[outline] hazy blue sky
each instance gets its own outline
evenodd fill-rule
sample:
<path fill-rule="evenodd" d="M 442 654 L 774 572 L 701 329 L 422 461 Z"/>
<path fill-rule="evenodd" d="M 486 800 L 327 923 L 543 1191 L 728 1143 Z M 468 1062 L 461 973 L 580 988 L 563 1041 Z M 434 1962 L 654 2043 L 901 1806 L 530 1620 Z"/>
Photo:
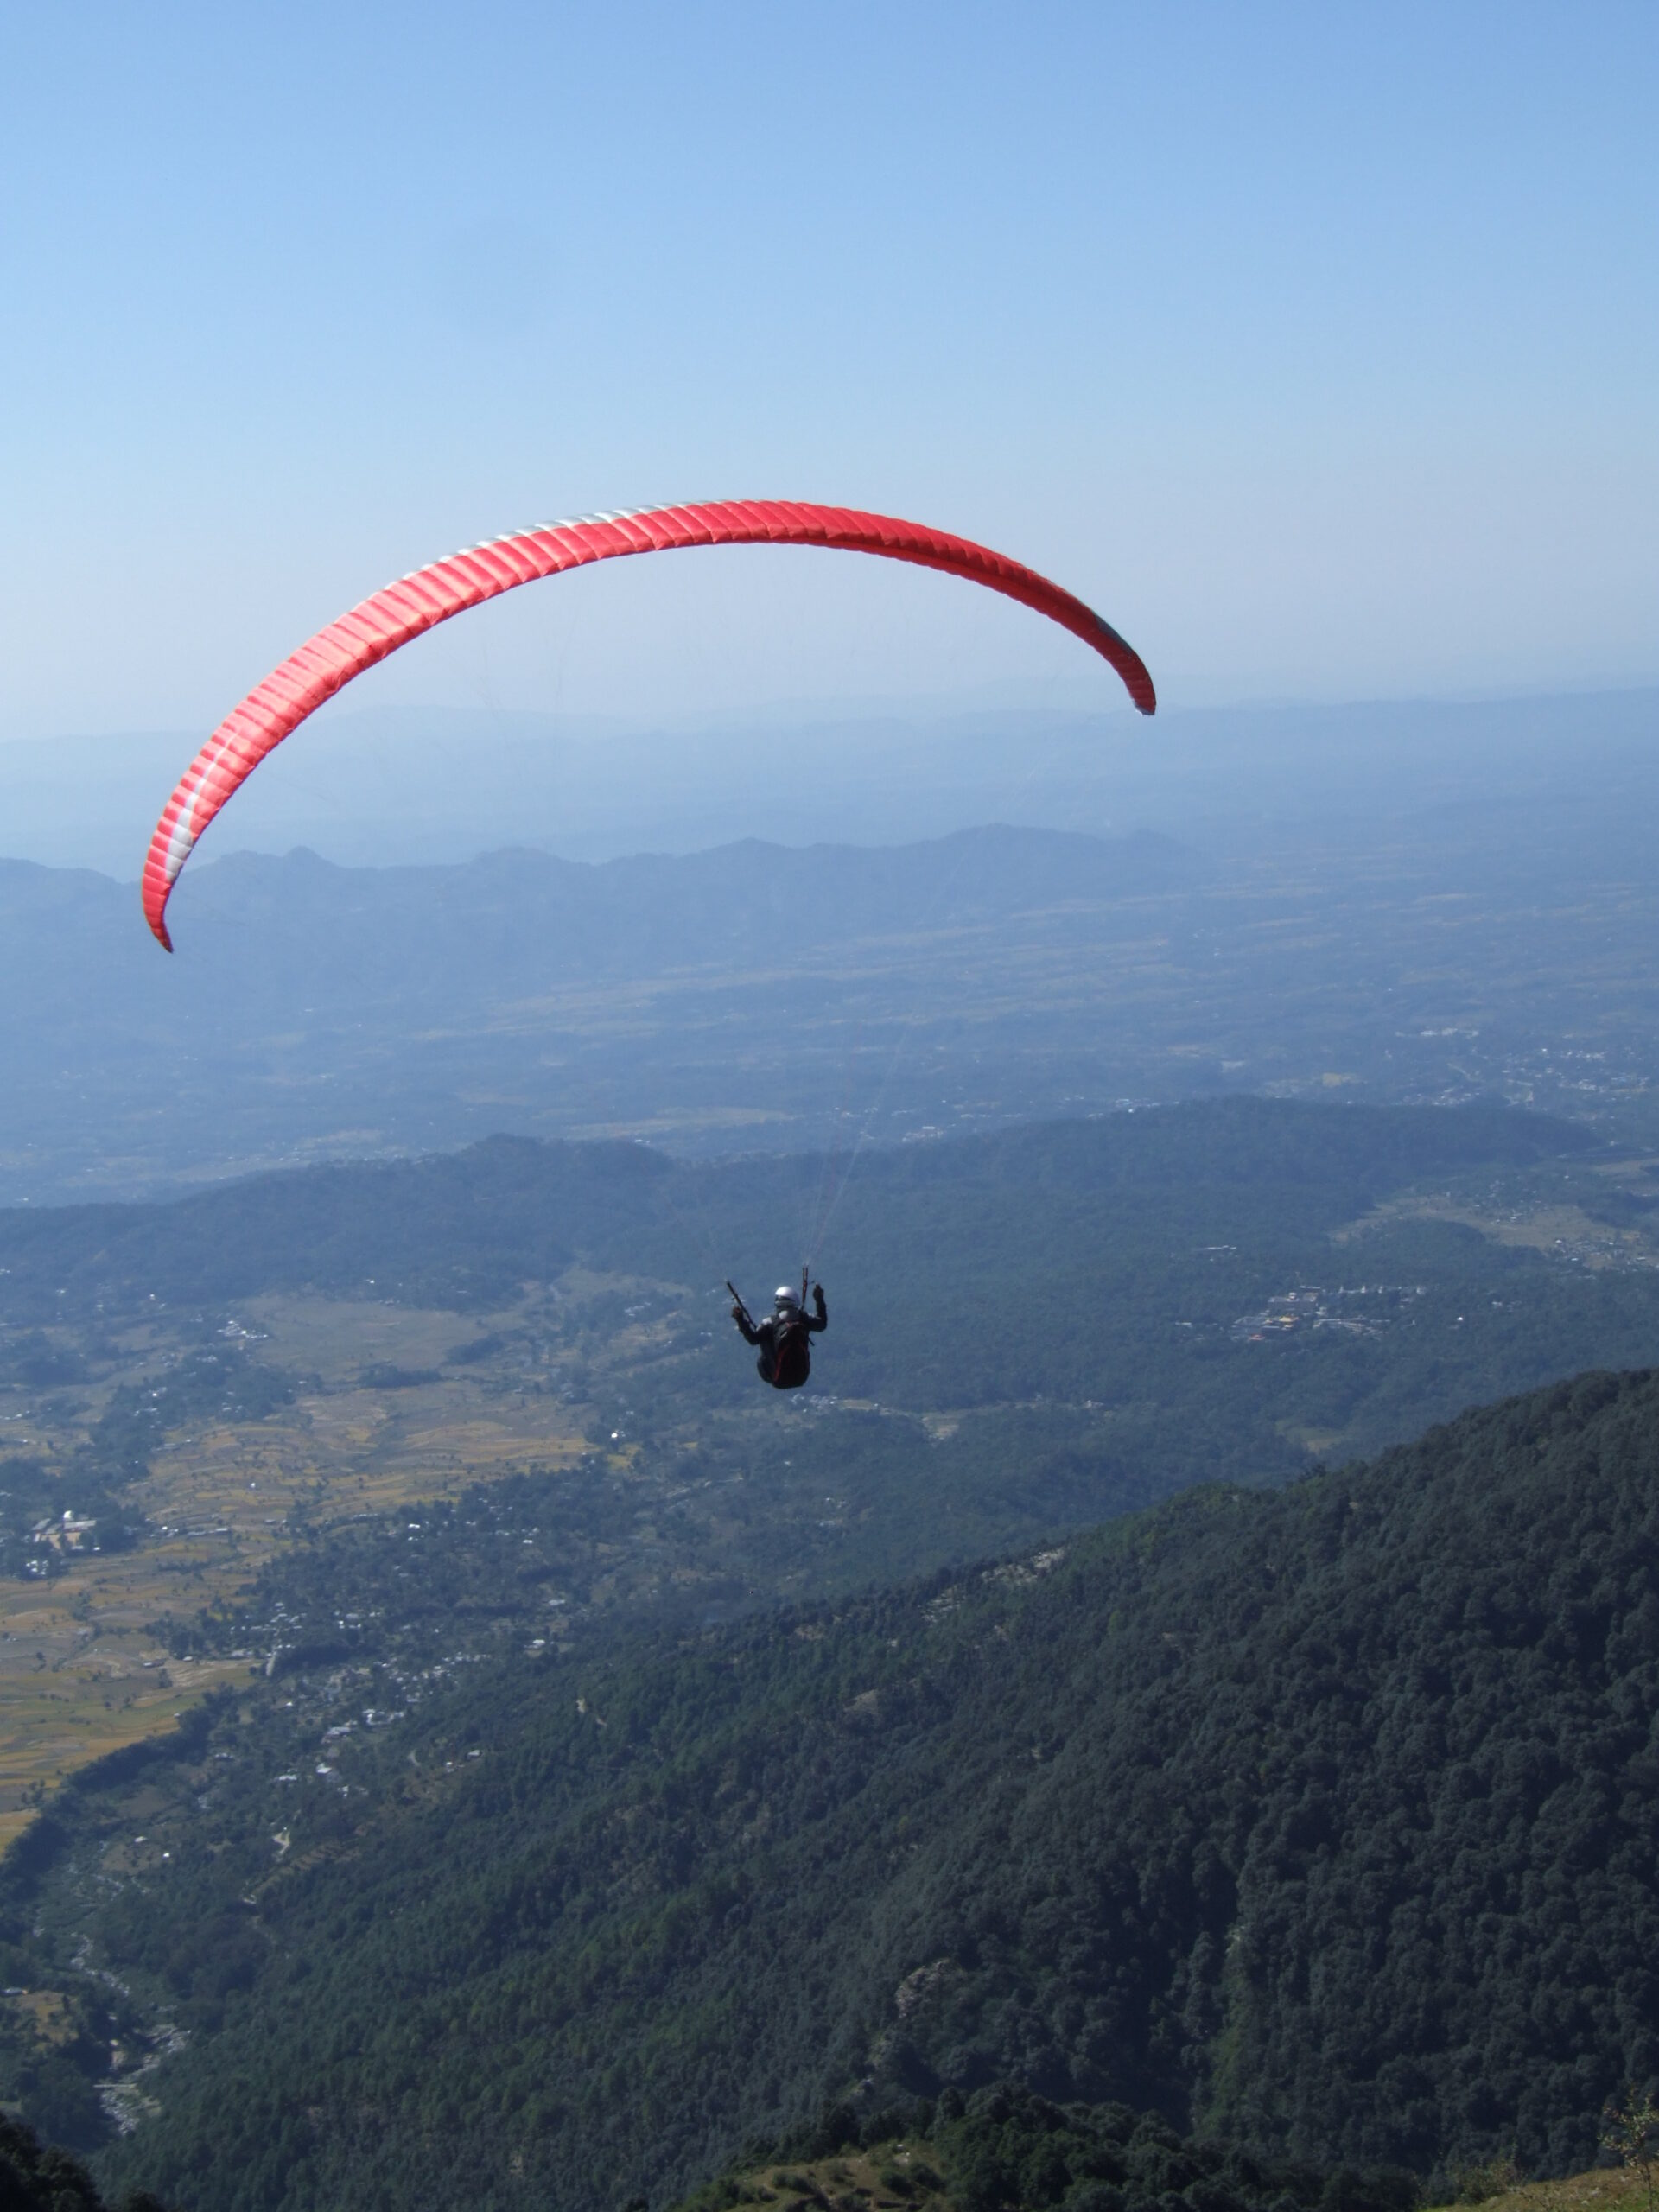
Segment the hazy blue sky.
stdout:
<path fill-rule="evenodd" d="M 808 5 L 136 6 L 0 10 L 0 735 L 208 725 L 308 631 L 397 572 L 505 528 L 600 507 L 732 494 L 820 497 L 913 515 L 988 540 L 1077 588 L 1142 648 L 1169 702 L 1558 687 L 1659 677 L 1658 6 L 1478 4 Z M 842 557 L 772 552 L 638 562 L 530 591 L 399 658 L 370 697 L 649 715 L 883 694 L 1098 698 L 1104 677 L 1071 641 L 980 592 Z"/>

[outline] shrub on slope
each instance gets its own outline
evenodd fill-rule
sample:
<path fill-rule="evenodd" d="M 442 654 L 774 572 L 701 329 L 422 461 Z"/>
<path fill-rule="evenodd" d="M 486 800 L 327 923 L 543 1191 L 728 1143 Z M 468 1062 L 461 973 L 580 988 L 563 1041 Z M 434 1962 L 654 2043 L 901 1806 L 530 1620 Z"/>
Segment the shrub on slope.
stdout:
<path fill-rule="evenodd" d="M 894 2113 L 878 2113 L 861 2127 L 848 2107 L 832 2109 L 810 2131 L 706 2184 L 673 2212 L 728 2212 L 743 2204 L 780 2203 L 790 2212 L 874 2201 L 877 2206 L 932 2205 L 935 2212 L 1414 2212 L 1419 2195 L 1412 2177 L 1400 2171 L 1368 2173 L 1259 2158 L 1233 2145 L 1185 2139 L 1155 2114 L 1137 2114 L 1123 2105 L 1057 2107 L 1018 2084 L 999 2082 L 965 2101 L 948 2090 L 934 2106 L 916 2107 L 901 2138 L 892 2132 Z"/>
<path fill-rule="evenodd" d="M 7 2212 L 105 2212 L 104 2202 L 86 2168 L 62 2150 L 42 2144 L 29 2128 L 0 2113 L 0 2205 Z M 162 2212 L 156 2199 L 140 2191 L 126 2198 L 123 2212 Z"/>

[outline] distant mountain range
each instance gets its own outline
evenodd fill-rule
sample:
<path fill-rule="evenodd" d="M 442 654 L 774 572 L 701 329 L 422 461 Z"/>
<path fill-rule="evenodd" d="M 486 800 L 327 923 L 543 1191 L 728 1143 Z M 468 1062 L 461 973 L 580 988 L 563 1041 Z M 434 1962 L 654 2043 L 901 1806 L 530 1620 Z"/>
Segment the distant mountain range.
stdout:
<path fill-rule="evenodd" d="M 911 705 L 830 712 L 785 708 L 735 721 L 639 729 L 519 711 L 332 707 L 267 761 L 212 837 L 208 855 L 245 849 L 276 855 L 304 845 L 345 866 L 454 862 L 508 845 L 531 845 L 575 860 L 696 850 L 753 837 L 780 843 L 919 843 L 993 820 L 1111 836 L 1144 828 L 1224 851 L 1239 835 L 1259 845 L 1263 828 L 1346 818 L 1357 825 L 1472 807 L 1488 819 L 1510 802 L 1550 801 L 1569 816 L 1598 793 L 1649 815 L 1659 787 L 1659 688 L 1457 702 L 1430 700 L 1164 711 L 1149 725 L 1133 714 Z M 93 868 L 135 881 L 149 832 L 173 785 L 207 732 L 12 741 L 0 746 L 0 855 Z"/>
<path fill-rule="evenodd" d="M 836 1116 L 887 1115 L 938 1089 L 936 1023 L 974 1030 L 967 1053 L 946 1052 L 963 1077 L 988 1042 L 994 1067 L 973 1078 L 995 1119 L 1014 1118 L 1028 1085 L 1014 1065 L 1052 973 L 1064 995 L 1045 1017 L 1046 1047 L 1076 1057 L 1073 979 L 1078 933 L 1131 940 L 1146 926 L 1136 905 L 1191 880 L 1192 865 L 1172 842 L 987 828 L 918 848 L 786 849 L 753 842 L 698 855 L 575 863 L 530 850 L 503 851 L 456 867 L 346 871 L 302 851 L 278 860 L 239 854 L 188 872 L 173 905 L 177 956 L 169 961 L 148 937 L 130 890 L 95 874 L 0 862 L 0 922 L 10 955 L 0 976 L 0 1025 L 8 1039 L 7 1084 L 0 1101 L 0 1199 L 142 1191 L 175 1178 L 311 1157 L 430 1148 L 499 1129 L 641 1130 L 706 1150 L 775 1147 L 836 1134 Z M 989 1037 L 1019 993 L 1014 1050 Z M 1046 1066 L 1035 1087 L 1058 1106 L 1066 1078 Z"/>
<path fill-rule="evenodd" d="M 1659 1125 L 1659 1022 L 1644 958 L 1659 921 L 1659 690 L 1592 696 L 1110 718 L 1007 712 L 637 734 L 486 714 L 327 715 L 266 763 L 186 874 L 175 902 L 176 961 L 152 949 L 125 884 L 51 862 L 92 859 L 132 882 L 156 815 L 194 741 L 105 739 L 0 746 L 1 853 L 1 973 L 0 1202 L 140 1193 L 271 1164 L 429 1149 L 493 1134 L 628 1135 L 702 1154 L 875 1140 L 1230 1090 L 1323 1090 L 1412 1102 L 1488 1096 L 1607 1117 L 1645 1143 Z"/>
<path fill-rule="evenodd" d="M 435 1149 L 492 1134 L 630 1135 L 702 1155 L 874 1142 L 1237 1090 L 1447 1103 L 1487 1096 L 1590 1117 L 1647 1143 L 1659 1118 L 1659 1020 L 1648 958 L 1659 915 L 1659 856 L 1637 768 L 1564 792 L 1526 776 L 1427 813 L 1386 810 L 1288 830 L 1236 823 L 1230 844 L 1000 827 L 899 847 L 760 844 L 586 864 L 521 848 L 449 867 L 346 870 L 309 855 L 205 856 L 186 874 L 172 909 L 179 953 L 169 962 L 144 932 L 132 890 L 92 874 L 0 862 L 0 1029 L 8 1045 L 0 1106 L 0 1203 L 141 1193 L 270 1165 Z"/>

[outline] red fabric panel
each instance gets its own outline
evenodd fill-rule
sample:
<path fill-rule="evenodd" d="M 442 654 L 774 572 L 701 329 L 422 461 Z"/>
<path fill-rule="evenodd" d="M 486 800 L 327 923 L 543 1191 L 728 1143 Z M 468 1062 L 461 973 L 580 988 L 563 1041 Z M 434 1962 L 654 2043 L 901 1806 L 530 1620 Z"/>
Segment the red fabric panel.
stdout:
<path fill-rule="evenodd" d="M 671 507 L 546 525 L 467 550 L 389 585 L 317 633 L 269 676 L 222 722 L 184 774 L 161 817 L 149 849 L 141 887 L 145 916 L 161 944 L 171 950 L 164 914 L 173 885 L 200 834 L 261 760 L 347 681 L 438 623 L 523 583 L 607 558 L 700 545 L 763 543 L 809 544 L 894 558 L 982 583 L 1058 623 L 1104 658 L 1120 675 L 1138 709 L 1150 715 L 1157 704 L 1151 677 L 1135 650 L 1086 605 L 1038 574 L 968 540 L 898 519 L 806 503 L 738 500 Z"/>

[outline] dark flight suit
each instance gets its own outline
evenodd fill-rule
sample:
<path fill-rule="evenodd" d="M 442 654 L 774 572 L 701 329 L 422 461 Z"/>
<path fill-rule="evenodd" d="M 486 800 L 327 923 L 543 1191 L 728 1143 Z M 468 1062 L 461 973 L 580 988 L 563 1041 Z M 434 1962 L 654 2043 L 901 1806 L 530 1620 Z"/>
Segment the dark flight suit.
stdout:
<path fill-rule="evenodd" d="M 742 1312 L 734 1307 L 734 1320 L 747 1342 L 760 1348 L 756 1369 L 764 1381 L 777 1389 L 800 1388 L 809 1378 L 810 1369 L 809 1334 L 823 1332 L 827 1326 L 827 1306 L 822 1286 L 814 1285 L 811 1293 L 815 1312 L 810 1315 L 799 1309 L 778 1308 L 757 1326 L 752 1326 Z"/>

